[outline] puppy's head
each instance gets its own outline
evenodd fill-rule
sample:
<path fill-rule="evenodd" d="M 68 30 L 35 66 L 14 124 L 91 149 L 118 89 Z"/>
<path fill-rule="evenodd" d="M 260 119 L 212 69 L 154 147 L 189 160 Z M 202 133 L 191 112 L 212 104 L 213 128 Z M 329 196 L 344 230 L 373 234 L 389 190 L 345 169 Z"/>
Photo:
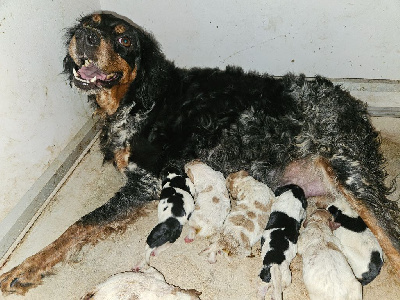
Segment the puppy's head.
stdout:
<path fill-rule="evenodd" d="M 68 30 L 67 39 L 67 54 L 64 60 L 64 72 L 68 74 L 70 80 L 73 85 L 89 94 L 101 95 L 96 97 L 98 103 L 108 114 L 112 114 L 118 107 L 120 101 L 127 91 L 129 87 L 136 78 L 141 59 L 140 52 L 141 48 L 138 28 L 119 18 L 109 14 L 94 14 L 83 17 L 76 26 Z"/>

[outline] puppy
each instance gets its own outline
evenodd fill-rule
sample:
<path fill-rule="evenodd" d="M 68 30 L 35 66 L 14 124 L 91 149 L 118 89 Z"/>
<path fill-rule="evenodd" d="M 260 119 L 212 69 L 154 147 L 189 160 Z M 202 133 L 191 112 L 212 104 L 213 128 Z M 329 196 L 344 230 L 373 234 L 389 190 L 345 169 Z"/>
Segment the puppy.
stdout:
<path fill-rule="evenodd" d="M 159 222 L 153 229 L 147 238 L 145 250 L 145 259 L 148 264 L 150 260 L 150 256 L 154 256 L 168 247 L 169 243 L 174 243 L 181 235 L 183 225 L 189 220 L 194 209 L 194 201 L 193 197 L 195 190 L 192 182 L 185 176 L 180 175 L 176 170 L 172 169 L 167 171 L 168 175 L 162 184 L 162 189 L 158 206 L 158 218 Z"/>
<path fill-rule="evenodd" d="M 251 248 L 261 237 L 267 222 L 272 202 L 274 198 L 272 190 L 266 185 L 257 181 L 244 171 L 240 171 L 229 175 L 226 181 L 229 190 L 233 199 L 237 199 L 226 219 L 223 226 L 222 231 L 215 242 L 210 245 L 211 246 L 202 252 L 208 254 L 208 261 L 215 264 L 217 253 L 223 253 L 226 257 L 231 255 L 240 256 L 247 256 L 251 254 Z"/>
<path fill-rule="evenodd" d="M 304 223 L 304 229 L 301 233 L 298 243 L 298 252 L 302 255 L 303 263 L 303 279 L 309 294 L 310 300 L 357 300 L 362 299 L 362 286 L 356 279 L 345 257 L 340 250 L 340 242 L 332 233 L 330 226 L 332 215 L 324 209 L 317 209 Z"/>
<path fill-rule="evenodd" d="M 353 272 L 362 285 L 365 285 L 371 282 L 380 272 L 383 262 L 383 255 L 382 250 L 375 236 L 358 215 L 343 198 L 337 197 L 333 203 L 327 208 L 334 218 L 334 229 L 333 233 L 339 240 L 342 246 L 341 249 L 353 271 Z"/>
<path fill-rule="evenodd" d="M 302 221 L 304 220 L 306 213 L 307 201 L 303 190 L 298 185 L 287 185 L 278 188 L 275 192 L 276 199 L 271 208 L 271 212 L 269 220 L 261 239 L 263 263 L 263 267 L 259 276 L 266 284 L 261 285 L 259 292 L 259 296 L 264 298 L 267 293 L 275 300 L 282 299 L 282 292 L 291 282 L 291 272 L 289 268 L 291 262 L 297 253 L 297 242 Z"/>
<path fill-rule="evenodd" d="M 214 171 L 212 168 L 199 161 L 195 160 L 185 165 L 185 170 L 190 179 L 193 183 L 196 191 L 195 202 L 195 209 L 188 223 L 190 226 L 189 234 L 185 237 L 185 242 L 189 243 L 193 241 L 196 235 L 207 237 L 212 236 L 221 230 L 223 224 L 230 210 L 231 205 L 227 188 L 226 189 L 225 179 L 221 172 Z"/>
<path fill-rule="evenodd" d="M 95 287 L 91 292 L 84 296 L 81 300 L 134 300 L 192 300 L 199 299 L 200 293 L 195 290 L 185 290 L 175 286 L 166 283 L 163 275 L 159 271 L 149 266 L 147 269 L 136 272 L 131 271 L 116 274 L 112 276 L 104 282 Z"/>

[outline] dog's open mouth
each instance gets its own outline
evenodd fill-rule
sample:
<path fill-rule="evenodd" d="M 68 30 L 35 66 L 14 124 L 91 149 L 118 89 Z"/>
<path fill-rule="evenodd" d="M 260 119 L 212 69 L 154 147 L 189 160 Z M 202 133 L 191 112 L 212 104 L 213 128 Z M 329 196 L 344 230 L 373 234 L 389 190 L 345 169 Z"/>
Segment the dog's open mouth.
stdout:
<path fill-rule="evenodd" d="M 118 82 L 122 76 L 122 74 L 118 72 L 115 72 L 107 74 L 99 68 L 96 65 L 92 60 L 86 59 L 80 68 L 77 71 L 74 67 L 73 71 L 74 79 L 74 84 L 79 88 L 85 90 L 90 90 L 104 88 L 110 88 Z"/>

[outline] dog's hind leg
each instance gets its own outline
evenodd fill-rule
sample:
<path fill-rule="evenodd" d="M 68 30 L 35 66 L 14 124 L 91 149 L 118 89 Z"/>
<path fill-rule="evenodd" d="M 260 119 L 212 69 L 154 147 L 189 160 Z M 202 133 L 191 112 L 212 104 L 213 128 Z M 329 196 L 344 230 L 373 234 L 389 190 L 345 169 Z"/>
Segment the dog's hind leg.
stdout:
<path fill-rule="evenodd" d="M 146 210 L 143 207 L 146 202 L 155 198 L 159 184 L 158 180 L 152 176 L 138 169 L 133 173 L 128 174 L 128 183 L 108 201 L 102 206 L 83 217 L 74 224 L 69 227 L 60 237 L 36 254 L 29 257 L 18 266 L 0 276 L 0 282 L 2 293 L 13 293 L 24 294 L 30 289 L 40 284 L 43 277 L 51 274 L 54 266 L 59 263 L 68 259 L 70 255 L 80 250 L 84 245 L 89 244 L 93 245 L 113 233 L 123 233 L 128 224 L 132 223 L 141 215 L 146 214 Z"/>
<path fill-rule="evenodd" d="M 337 155 L 329 159 L 318 158 L 315 164 L 323 170 L 326 183 L 335 189 L 335 191 L 341 193 L 364 221 L 376 237 L 396 272 L 400 275 L 400 211 L 398 205 L 394 202 L 386 198 L 387 190 L 384 186 L 383 178 L 380 174 L 375 176 L 374 180 L 367 178 L 365 174 L 371 174 L 374 168 L 369 169 L 362 166 L 359 162 L 351 160 L 343 156 Z"/>

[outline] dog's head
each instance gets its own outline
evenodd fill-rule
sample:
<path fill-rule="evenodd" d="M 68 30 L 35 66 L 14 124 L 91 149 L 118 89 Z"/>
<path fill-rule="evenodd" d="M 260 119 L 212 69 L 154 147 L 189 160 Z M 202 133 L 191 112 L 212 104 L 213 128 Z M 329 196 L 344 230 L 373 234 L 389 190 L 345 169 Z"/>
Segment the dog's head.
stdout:
<path fill-rule="evenodd" d="M 67 54 L 64 60 L 64 72 L 67 73 L 72 84 L 91 95 L 95 94 L 97 103 L 108 114 L 112 114 L 116 111 L 123 96 L 125 95 L 132 83 L 136 78 L 140 67 L 141 59 L 141 37 L 144 33 L 137 27 L 120 18 L 114 16 L 110 14 L 94 14 L 83 17 L 77 25 L 69 29 L 67 35 Z"/>

